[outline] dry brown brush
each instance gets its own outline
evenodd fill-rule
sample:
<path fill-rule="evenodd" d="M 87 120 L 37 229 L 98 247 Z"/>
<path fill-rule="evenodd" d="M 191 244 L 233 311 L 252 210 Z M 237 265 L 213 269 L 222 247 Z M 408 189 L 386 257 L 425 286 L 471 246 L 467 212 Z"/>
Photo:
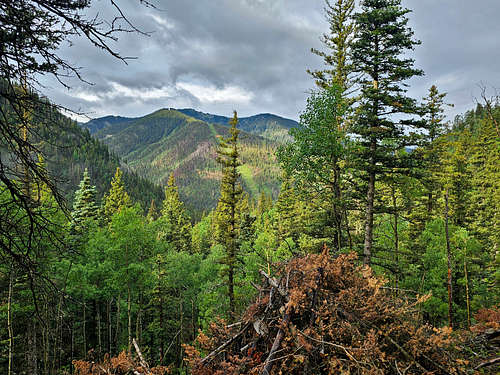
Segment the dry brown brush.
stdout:
<path fill-rule="evenodd" d="M 110 357 L 107 353 L 102 362 L 98 363 L 92 361 L 76 360 L 72 362 L 75 369 L 74 375 L 146 375 L 166 375 L 171 373 L 170 368 L 169 367 L 161 366 L 155 367 L 150 369 L 148 365 L 138 358 L 135 359 L 124 351 L 123 351 L 116 357 Z"/>
<path fill-rule="evenodd" d="M 333 258 L 326 251 L 321 254 L 294 259 L 284 266 L 272 277 L 263 272 L 263 285 L 259 288 L 259 295 L 255 303 L 249 307 L 240 322 L 228 326 L 222 321 L 214 322 L 206 335 L 201 332 L 194 346 L 185 346 L 186 358 L 193 375 L 232 374 L 388 374 L 400 375 L 421 374 L 466 374 L 469 362 L 461 358 L 461 346 L 455 341 L 449 328 L 438 329 L 422 324 L 418 311 L 418 305 L 425 297 L 412 302 L 402 299 L 396 299 L 383 287 L 384 281 L 374 276 L 369 268 L 356 266 L 356 255 L 343 255 Z"/>

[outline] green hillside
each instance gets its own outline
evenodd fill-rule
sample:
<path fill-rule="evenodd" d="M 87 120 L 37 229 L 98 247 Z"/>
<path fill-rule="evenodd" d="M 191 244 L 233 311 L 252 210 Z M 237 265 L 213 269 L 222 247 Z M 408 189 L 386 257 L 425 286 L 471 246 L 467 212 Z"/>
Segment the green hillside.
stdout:
<path fill-rule="evenodd" d="M 40 144 L 50 174 L 54 177 L 67 200 L 70 205 L 74 197 L 74 193 L 83 175 L 84 169 L 88 168 L 92 182 L 97 188 L 98 198 L 102 197 L 109 188 L 111 179 L 120 163 L 119 158 L 113 153 L 100 141 L 90 135 L 89 131 L 78 126 L 76 122 L 54 110 L 49 116 L 45 115 L 33 119 L 33 124 L 37 129 L 37 133 L 41 139 Z M 139 202 L 144 209 L 148 208 L 152 198 L 161 203 L 163 197 L 163 190 L 149 181 L 141 177 L 132 170 L 122 166 L 124 173 L 123 179 L 127 189 L 134 201 Z M 56 135 L 52 130 L 55 124 L 61 130 Z M 47 122 L 48 117 L 51 123 Z"/>
<path fill-rule="evenodd" d="M 94 135 L 113 150 L 131 170 L 156 184 L 164 185 L 169 175 L 174 173 L 182 198 L 191 210 L 207 210 L 215 207 L 219 192 L 220 168 L 215 161 L 217 140 L 217 136 L 227 136 L 228 130 L 227 123 L 222 125 L 225 118 L 221 116 L 213 116 L 212 121 L 208 122 L 173 109 L 162 109 L 143 117 L 118 121 L 108 121 L 110 117 L 94 120 L 83 126 L 94 129 L 99 129 Z M 271 122 L 265 123 L 263 115 L 253 117 L 261 122 L 251 124 L 249 118 L 240 120 L 244 124 L 240 138 L 241 155 L 243 164 L 241 170 L 243 187 L 254 197 L 262 191 L 277 197 L 279 189 L 279 170 L 274 154 L 277 147 L 288 134 L 288 128 Z M 270 139 L 274 131 L 279 141 Z M 104 120 L 108 123 L 103 126 Z"/>

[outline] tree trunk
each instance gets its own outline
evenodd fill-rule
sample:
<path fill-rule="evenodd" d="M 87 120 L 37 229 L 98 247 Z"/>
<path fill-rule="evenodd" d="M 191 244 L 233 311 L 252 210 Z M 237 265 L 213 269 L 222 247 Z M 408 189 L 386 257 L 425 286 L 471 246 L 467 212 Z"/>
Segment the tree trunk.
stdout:
<path fill-rule="evenodd" d="M 30 349 L 31 369 L 31 375 L 38 375 L 38 360 L 37 354 L 38 356 L 37 347 L 38 349 L 37 342 L 37 330 L 36 323 L 37 322 L 33 321 L 32 334 L 33 335 L 32 340 L 32 344 Z"/>
<path fill-rule="evenodd" d="M 140 345 L 141 343 L 140 337 L 141 333 L 140 334 L 141 328 L 141 322 L 142 304 L 141 306 L 142 301 L 142 297 L 140 294 L 139 299 L 139 307 L 136 318 L 135 337 L 137 344 Z"/>
<path fill-rule="evenodd" d="M 48 305 L 48 301 L 46 301 L 44 308 L 45 315 L 45 319 L 43 329 L 44 334 L 43 337 L 44 345 L 43 349 L 44 359 L 44 373 L 45 375 L 49 375 L 49 367 L 50 345 L 50 341 L 49 334 L 50 327 L 49 322 Z"/>
<path fill-rule="evenodd" d="M 111 357 L 112 351 L 112 335 L 111 312 L 112 298 L 109 298 L 107 302 L 107 319 L 108 347 L 108 352 Z"/>
<path fill-rule="evenodd" d="M 159 308 L 159 312 L 160 336 L 160 365 L 162 364 L 164 357 L 165 353 L 164 342 L 164 318 L 163 301 L 163 297 L 160 288 L 160 297 L 159 301 L 160 305 Z"/>
<path fill-rule="evenodd" d="M 235 212 L 235 206 L 236 202 L 232 202 L 231 205 L 229 241 L 228 248 L 229 253 L 228 256 L 228 291 L 230 306 L 230 320 L 234 319 L 235 311 L 234 286 L 234 277 L 236 250 L 235 238 L 236 234 L 236 229 L 235 225 L 236 221 Z M 233 183 L 233 192 L 235 191 L 235 187 Z"/>
<path fill-rule="evenodd" d="M 394 186 L 391 190 L 392 199 L 394 214 L 394 239 L 395 261 L 396 268 L 395 281 L 395 294 L 397 298 L 398 292 L 400 271 L 399 262 L 399 240 L 398 225 L 398 221 L 399 217 L 397 209 L 397 201 Z"/>
<path fill-rule="evenodd" d="M 12 323 L 12 301 L 13 291 L 14 277 L 13 262 L 11 262 L 9 277 L 8 301 L 7 318 L 7 324 L 9 340 L 8 355 L 8 375 L 11 375 L 13 370 L 13 353 L 14 339 Z"/>
<path fill-rule="evenodd" d="M 471 324 L 470 309 L 470 299 L 469 290 L 468 275 L 466 258 L 464 255 L 464 272 L 465 278 L 466 296 L 467 316 L 467 327 L 470 331 Z"/>
<path fill-rule="evenodd" d="M 339 166 L 335 162 L 334 173 L 334 212 L 337 236 L 335 242 L 337 252 L 342 248 L 342 211 L 340 203 L 341 199 L 340 178 L 340 174 L 341 174 Z"/>
<path fill-rule="evenodd" d="M 448 313 L 449 327 L 453 329 L 453 319 L 452 298 L 452 276 L 451 255 L 451 251 L 449 234 L 448 219 L 449 221 L 448 212 L 449 208 L 448 207 L 448 189 L 446 189 L 445 196 L 445 230 L 447 251 L 447 255 L 448 275 L 447 279 L 448 297 Z"/>
<path fill-rule="evenodd" d="M 116 354 L 118 354 L 119 348 L 120 328 L 120 298 L 121 296 L 119 292 L 117 299 L 117 308 L 116 323 L 115 342 L 115 346 Z"/>
<path fill-rule="evenodd" d="M 131 289 L 129 281 L 127 281 L 127 305 L 128 325 L 128 353 L 131 354 L 132 342 L 132 326 L 131 305 Z"/>
<path fill-rule="evenodd" d="M 347 234 L 349 247 L 350 251 L 353 251 L 353 243 L 351 234 L 350 230 L 348 214 L 347 209 L 344 208 L 344 217 L 346 228 L 346 232 Z"/>
<path fill-rule="evenodd" d="M 70 357 L 71 363 L 73 363 L 74 355 L 74 321 L 72 318 L 71 323 L 71 335 L 70 352 Z"/>
<path fill-rule="evenodd" d="M 86 304 L 84 301 L 83 308 L 83 353 L 85 359 L 87 355 L 87 351 L 86 332 Z"/>
<path fill-rule="evenodd" d="M 372 154 L 370 162 L 369 181 L 367 193 L 367 199 L 365 231 L 364 252 L 363 264 L 369 266 L 371 265 L 373 234 L 374 203 L 375 185 L 375 181 L 376 177 L 375 172 L 375 163 L 374 154 L 376 150 L 376 145 L 375 141 L 372 141 L 370 149 L 371 149 Z"/>
<path fill-rule="evenodd" d="M 97 323 L 98 344 L 98 356 L 99 362 L 102 357 L 102 344 L 101 325 L 101 312 L 100 303 L 97 299 L 96 303 Z"/>
<path fill-rule="evenodd" d="M 182 367 L 183 359 L 182 351 L 183 335 L 183 305 L 182 294 L 180 293 L 179 292 L 180 298 L 179 308 L 180 312 L 180 325 L 179 344 L 179 354 L 178 361 L 179 367 Z"/>

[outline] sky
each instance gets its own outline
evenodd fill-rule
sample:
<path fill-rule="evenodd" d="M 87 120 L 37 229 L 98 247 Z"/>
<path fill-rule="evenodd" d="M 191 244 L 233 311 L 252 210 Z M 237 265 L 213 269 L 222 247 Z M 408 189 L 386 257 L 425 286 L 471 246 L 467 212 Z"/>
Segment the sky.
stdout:
<path fill-rule="evenodd" d="M 67 61 L 81 68 L 81 74 L 90 84 L 73 79 L 65 80 L 72 88 L 66 89 L 49 77 L 42 77 L 43 92 L 54 102 L 86 116 L 72 116 L 82 121 L 107 115 L 139 117 L 161 108 L 192 108 L 205 112 L 229 116 L 236 109 L 241 117 L 261 113 L 271 113 L 297 120 L 315 83 L 305 70 L 322 68 L 322 59 L 310 52 L 311 47 L 322 49 L 320 38 L 328 29 L 324 9 L 324 0 L 150 0 L 157 9 L 145 7 L 137 0 L 120 0 L 120 7 L 136 27 L 151 34 L 123 34 L 110 45 L 124 56 L 135 57 L 126 64 L 97 49 L 84 39 L 72 39 L 72 45 L 64 44 L 59 52 Z M 410 80 L 409 96 L 423 98 L 431 85 L 436 84 L 439 90 L 448 93 L 447 102 L 455 105 L 446 112 L 449 120 L 475 106 L 475 98 L 480 96 L 479 83 L 491 88 L 500 87 L 500 25 L 497 21 L 500 13 L 500 0 L 403 0 L 403 6 L 413 10 L 409 15 L 411 27 L 422 44 L 408 54 L 416 60 L 415 66 L 424 70 L 425 76 Z M 111 17 L 113 13 L 109 0 L 99 0 L 92 3 L 87 16 Z"/>

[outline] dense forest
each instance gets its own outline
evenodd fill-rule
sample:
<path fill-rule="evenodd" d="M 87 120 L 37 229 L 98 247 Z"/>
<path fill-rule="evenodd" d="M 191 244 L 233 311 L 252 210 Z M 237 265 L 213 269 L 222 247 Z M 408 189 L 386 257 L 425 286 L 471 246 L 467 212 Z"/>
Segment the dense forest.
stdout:
<path fill-rule="evenodd" d="M 397 0 L 361 0 L 357 8 L 354 0 L 326 1 L 325 9 L 330 28 L 323 37 L 325 50 L 311 50 L 325 61 L 324 70 L 309 71 L 314 86 L 298 122 L 285 137 L 280 127 L 281 146 L 264 152 L 276 152 L 276 165 L 265 164 L 269 173 L 280 173 L 281 189 L 276 197 L 267 188 L 249 187 L 241 167 L 245 158 L 260 158 L 259 151 L 244 143 L 236 111 L 218 137 L 211 165 L 217 186 L 216 207 L 198 218 L 192 216 L 181 198 L 175 173 L 170 173 L 160 189 L 134 173 L 97 138 L 60 114 L 61 110 L 30 87 L 35 75 L 73 71 L 56 51 L 68 34 L 81 34 L 120 59 L 106 44 L 107 37 L 123 30 L 110 22 L 109 34 L 78 12 L 91 5 L 85 1 L 44 2 L 28 0 L 17 3 L 0 0 L 0 20 L 2 28 L 0 147 L 0 371 L 5 374 L 82 375 L 127 374 L 449 374 L 498 373 L 500 340 L 500 102 L 485 90 L 472 109 L 448 122 L 444 115 L 447 104 L 446 94 L 433 85 L 424 98 L 409 98 L 407 82 L 424 74 L 409 55 L 419 44 L 408 25 L 409 11 Z M 69 28 L 61 27 L 58 16 L 66 20 Z M 54 28 L 48 35 L 40 25 Z M 40 53 L 45 60 L 37 60 L 32 53 Z"/>

